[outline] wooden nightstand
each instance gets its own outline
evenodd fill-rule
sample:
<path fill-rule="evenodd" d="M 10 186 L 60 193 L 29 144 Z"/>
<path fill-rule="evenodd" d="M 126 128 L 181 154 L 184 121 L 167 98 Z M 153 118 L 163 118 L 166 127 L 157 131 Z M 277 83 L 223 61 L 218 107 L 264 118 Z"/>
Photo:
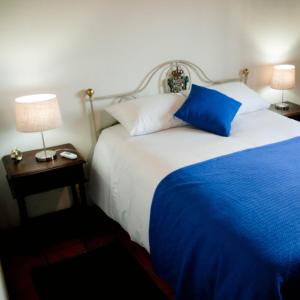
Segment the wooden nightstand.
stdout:
<path fill-rule="evenodd" d="M 24 223 L 28 217 L 25 199 L 26 196 L 37 193 L 43 192 L 62 187 L 70 186 L 71 188 L 73 199 L 73 204 L 75 207 L 81 204 L 86 205 L 85 190 L 84 185 L 85 179 L 83 165 L 84 167 L 85 162 L 72 144 L 64 144 L 55 147 L 51 147 L 51 149 L 57 149 L 57 159 L 46 162 L 37 162 L 35 158 L 35 153 L 40 150 L 36 150 L 28 151 L 23 153 L 23 159 L 17 163 L 12 160 L 9 155 L 4 156 L 2 160 L 6 170 L 8 183 L 13 197 L 17 199 L 20 213 L 21 222 Z M 59 153 L 67 149 L 72 152 L 77 153 L 78 157 L 74 161 L 60 156 Z M 78 184 L 81 201 L 80 202 L 76 188 L 77 183 Z"/>
<path fill-rule="evenodd" d="M 290 105 L 288 110 L 279 110 L 275 108 L 275 104 L 273 104 L 270 106 L 270 110 L 271 110 L 282 115 L 287 117 L 290 118 L 300 121 L 300 105 L 290 102 L 286 102 Z"/>

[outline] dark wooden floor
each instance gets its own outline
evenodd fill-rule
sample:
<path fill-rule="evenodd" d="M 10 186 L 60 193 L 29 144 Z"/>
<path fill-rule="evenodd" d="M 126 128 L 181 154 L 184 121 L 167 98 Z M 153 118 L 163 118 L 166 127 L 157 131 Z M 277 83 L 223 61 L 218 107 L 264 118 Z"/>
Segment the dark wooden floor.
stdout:
<path fill-rule="evenodd" d="M 152 279 L 167 296 L 172 300 L 172 292 L 168 285 L 155 275 L 152 267 L 149 256 L 145 250 L 136 244 L 130 241 L 128 236 L 117 223 L 106 217 L 102 211 L 96 207 L 90 207 L 84 210 L 77 210 L 71 209 L 36 218 L 31 219 L 27 225 L 7 232 L 1 238 L 1 251 L 0 253 L 3 265 L 4 273 L 9 293 L 10 300 L 28 299 L 32 300 L 39 299 L 32 282 L 31 271 L 33 267 L 45 265 L 57 262 L 69 258 L 74 257 L 83 253 L 100 247 L 116 239 L 122 242 L 130 252 L 142 266 Z"/>

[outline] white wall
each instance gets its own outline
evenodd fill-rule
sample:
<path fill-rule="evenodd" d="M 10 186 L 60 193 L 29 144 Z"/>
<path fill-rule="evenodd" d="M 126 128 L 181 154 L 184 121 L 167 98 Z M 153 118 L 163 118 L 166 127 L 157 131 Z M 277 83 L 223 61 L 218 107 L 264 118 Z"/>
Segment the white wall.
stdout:
<path fill-rule="evenodd" d="M 8 300 L 7 290 L 2 268 L 2 264 L 0 260 L 0 300 Z"/>
<path fill-rule="evenodd" d="M 253 0 L 249 1 L 243 1 L 243 21 L 241 25 L 243 46 L 243 63 L 251 68 L 252 74 L 250 82 L 264 97 L 272 102 L 277 102 L 281 100 L 281 91 L 270 89 L 269 84 L 272 72 L 272 66 L 281 63 L 288 63 L 296 65 L 296 72 L 300 73 L 300 20 L 299 16 L 300 8 L 300 2 L 296 0 L 287 0 L 283 1 L 279 0 Z M 287 100 L 300 103 L 300 76 L 296 76 L 296 89 L 285 92 Z"/>
<path fill-rule="evenodd" d="M 272 63 L 290 62 L 299 65 L 299 22 L 296 15 L 299 5 L 297 1 L 282 1 L 201 0 L 156 0 L 152 1 L 138 0 L 28 0 L 24 1 L 12 0 L 1 0 L 0 5 L 0 115 L 0 156 L 8 154 L 14 146 L 26 150 L 41 147 L 40 135 L 16 132 L 14 120 L 14 98 L 23 95 L 42 92 L 56 93 L 60 102 L 64 123 L 62 127 L 45 133 L 46 142 L 49 146 L 71 141 L 84 155 L 88 157 L 91 141 L 91 134 L 85 105 L 79 97 L 80 90 L 92 86 L 98 95 L 126 91 L 136 87 L 142 77 L 154 66 L 166 60 L 175 59 L 187 59 L 201 66 L 212 79 L 220 79 L 236 76 L 239 70 L 246 65 L 253 69 L 256 80 L 252 78 L 251 83 L 261 90 L 267 84 L 266 71 Z M 18 223 L 17 207 L 9 192 L 2 163 L 0 169 L 0 227 L 12 226 Z M 55 191 L 42 196 L 29 197 L 28 202 L 30 215 L 34 215 L 68 206 L 69 202 L 65 191 Z M 274 15 L 282 18 L 278 25 L 274 20 Z M 290 38 L 288 46 L 285 31 L 289 32 Z M 277 56 L 274 53 L 279 47 L 283 48 Z M 270 100 L 274 100 L 277 94 L 271 93 Z M 275 47 L 268 47 L 273 44 L 272 35 L 274 39 Z"/>

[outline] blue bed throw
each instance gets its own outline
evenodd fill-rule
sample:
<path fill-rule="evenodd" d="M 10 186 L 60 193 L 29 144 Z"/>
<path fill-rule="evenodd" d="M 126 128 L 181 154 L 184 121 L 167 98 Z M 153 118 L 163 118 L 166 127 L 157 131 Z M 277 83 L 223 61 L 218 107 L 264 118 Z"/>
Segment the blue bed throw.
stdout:
<path fill-rule="evenodd" d="M 175 171 L 161 181 L 155 192 L 151 209 L 149 236 L 151 257 L 157 273 L 173 287 L 176 300 L 236 300 L 300 299 L 300 136 L 286 141 L 246 150 L 192 165 Z"/>

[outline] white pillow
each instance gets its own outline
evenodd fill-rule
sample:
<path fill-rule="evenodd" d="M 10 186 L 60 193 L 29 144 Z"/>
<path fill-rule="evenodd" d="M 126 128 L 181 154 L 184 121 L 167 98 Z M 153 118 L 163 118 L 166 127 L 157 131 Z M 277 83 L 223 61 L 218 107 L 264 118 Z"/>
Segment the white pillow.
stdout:
<path fill-rule="evenodd" d="M 260 110 L 269 108 L 270 104 L 268 103 L 260 96 L 253 90 L 241 82 L 228 82 L 230 83 L 219 84 L 208 87 L 215 90 L 216 90 L 236 100 L 242 104 L 237 114 L 241 114 L 248 113 Z"/>
<path fill-rule="evenodd" d="M 182 105 L 186 99 L 184 96 L 176 94 L 161 94 L 159 95 L 140 97 L 136 99 L 120 103 L 106 108 L 104 109 L 125 127 L 131 136 L 140 135 L 151 133 L 174 127 L 182 126 L 187 124 L 173 115 Z"/>

